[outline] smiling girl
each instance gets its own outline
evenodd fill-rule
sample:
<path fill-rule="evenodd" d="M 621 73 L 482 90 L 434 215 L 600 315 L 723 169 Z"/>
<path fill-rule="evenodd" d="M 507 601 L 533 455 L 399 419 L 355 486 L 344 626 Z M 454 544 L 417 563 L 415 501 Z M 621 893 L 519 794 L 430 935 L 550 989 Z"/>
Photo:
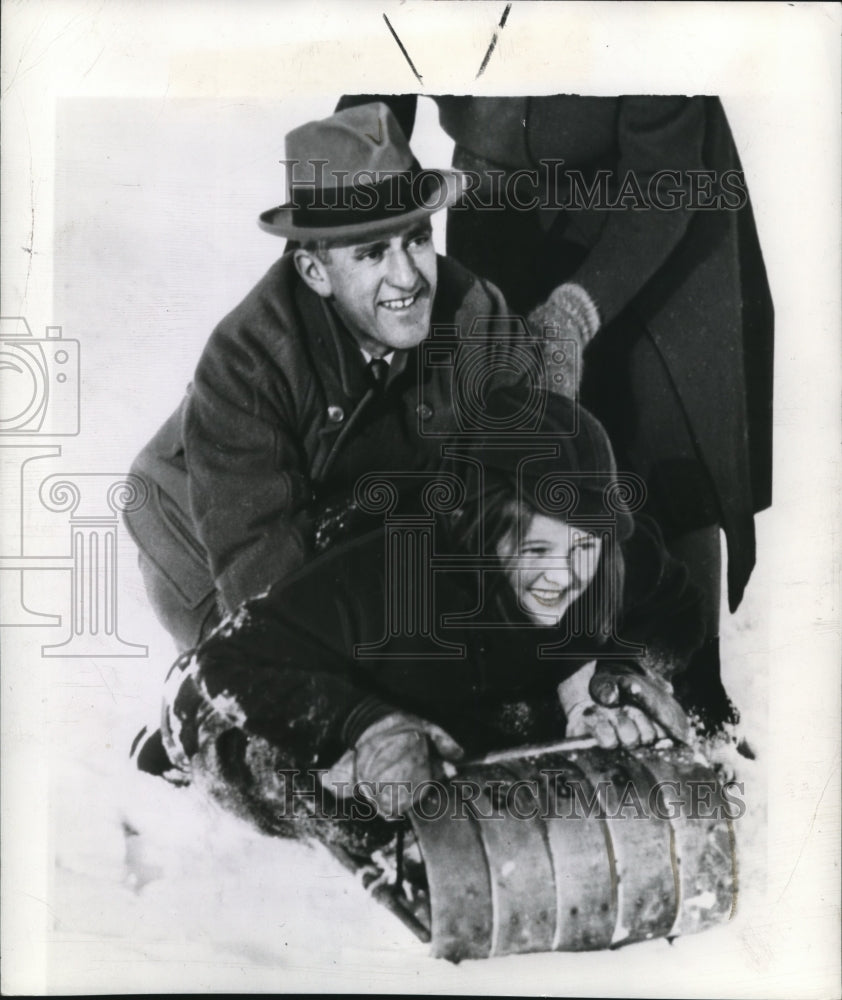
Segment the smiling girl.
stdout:
<path fill-rule="evenodd" d="M 541 418 L 528 434 L 503 436 L 496 429 L 450 448 L 446 469 L 465 484 L 465 502 L 449 516 L 449 545 L 453 550 L 497 561 L 496 569 L 483 571 L 483 601 L 494 606 L 502 631 L 485 630 L 491 658 L 510 657 L 509 671 L 526 677 L 537 668 L 556 680 L 554 691 L 563 714 L 561 728 L 566 736 L 593 736 L 603 747 L 645 745 L 665 735 L 687 736 L 687 723 L 671 692 L 671 680 L 680 673 L 703 638 L 698 594 L 688 583 L 684 568 L 667 555 L 657 526 L 647 517 L 630 512 L 644 500 L 639 479 L 618 474 L 606 432 L 591 414 L 564 397 L 550 394 L 530 400 L 523 390 L 505 389 L 492 394 L 485 412 L 491 429 L 506 424 L 506 416 L 539 405 Z M 540 716 L 533 701 L 529 715 Z M 540 737 L 553 738 L 544 726 Z"/>

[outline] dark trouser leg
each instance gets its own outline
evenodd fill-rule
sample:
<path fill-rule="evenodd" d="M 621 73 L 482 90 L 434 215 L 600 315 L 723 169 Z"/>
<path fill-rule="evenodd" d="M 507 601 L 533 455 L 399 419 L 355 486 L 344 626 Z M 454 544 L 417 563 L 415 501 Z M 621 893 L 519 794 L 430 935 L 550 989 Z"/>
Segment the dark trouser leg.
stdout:
<path fill-rule="evenodd" d="M 671 555 L 686 566 L 691 581 L 698 589 L 702 597 L 702 610 L 705 626 L 706 635 L 711 638 L 717 638 L 719 633 L 719 621 L 721 590 L 721 569 L 720 529 L 717 524 L 688 531 L 667 541 L 667 548 Z"/>
<path fill-rule="evenodd" d="M 737 723 L 740 714 L 729 698 L 722 683 L 719 644 L 719 616 L 721 589 L 721 563 L 720 530 L 718 524 L 690 531 L 670 540 L 667 545 L 670 554 L 685 565 L 691 580 L 700 591 L 707 639 L 692 657 L 687 669 L 675 681 L 676 694 L 684 705 L 695 712 L 708 730 L 716 730 L 726 723 Z"/>

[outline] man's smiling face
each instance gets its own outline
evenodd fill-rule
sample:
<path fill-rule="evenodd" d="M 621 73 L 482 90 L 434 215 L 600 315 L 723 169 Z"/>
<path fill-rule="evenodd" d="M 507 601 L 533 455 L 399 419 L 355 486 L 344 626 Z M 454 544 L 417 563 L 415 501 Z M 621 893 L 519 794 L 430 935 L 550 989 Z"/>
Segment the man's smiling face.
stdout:
<path fill-rule="evenodd" d="M 337 311 L 360 346 L 377 358 L 397 349 L 406 349 L 416 346 L 428 336 L 437 280 L 437 263 L 430 222 L 421 221 L 398 228 L 387 235 L 368 242 L 349 246 L 333 246 L 325 256 L 317 258 L 326 279 L 320 286 L 310 285 L 320 294 L 332 298 Z"/>

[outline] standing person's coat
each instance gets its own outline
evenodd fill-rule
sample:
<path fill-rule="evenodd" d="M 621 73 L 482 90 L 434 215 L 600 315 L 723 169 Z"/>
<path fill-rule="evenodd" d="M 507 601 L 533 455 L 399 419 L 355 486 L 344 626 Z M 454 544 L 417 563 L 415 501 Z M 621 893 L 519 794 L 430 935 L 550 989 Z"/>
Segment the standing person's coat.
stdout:
<path fill-rule="evenodd" d="M 456 141 L 453 166 L 485 175 L 497 169 L 506 180 L 518 170 L 537 168 L 542 160 L 565 161 L 548 179 L 550 201 L 565 201 L 573 175 L 589 190 L 607 172 L 609 200 L 617 196 L 630 173 L 645 193 L 650 178 L 660 170 L 676 172 L 670 187 L 683 202 L 673 210 L 591 205 L 486 211 L 455 206 L 448 213 L 448 251 L 470 269 L 498 284 L 512 308 L 526 315 L 562 283 L 572 282 L 585 289 L 599 311 L 599 331 L 586 350 L 581 402 L 607 426 L 620 468 L 632 469 L 646 479 L 650 509 L 669 539 L 706 525 L 721 524 L 727 536 L 729 597 L 732 610 L 738 605 L 756 559 L 753 514 L 771 504 L 771 446 L 773 309 L 750 203 L 743 184 L 741 198 L 727 197 L 718 208 L 688 206 L 722 196 L 724 174 L 733 185 L 740 163 L 723 108 L 716 97 L 597 97 L 557 96 L 516 98 L 436 97 L 443 129 Z M 386 98 L 408 136 L 414 124 L 416 96 Z M 343 99 L 341 107 L 374 99 L 363 96 Z"/>

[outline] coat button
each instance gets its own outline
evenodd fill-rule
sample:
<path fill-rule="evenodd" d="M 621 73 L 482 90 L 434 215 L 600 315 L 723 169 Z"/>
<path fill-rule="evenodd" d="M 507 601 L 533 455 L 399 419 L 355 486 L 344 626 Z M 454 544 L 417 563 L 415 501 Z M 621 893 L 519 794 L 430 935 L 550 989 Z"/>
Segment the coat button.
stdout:
<path fill-rule="evenodd" d="M 422 403 L 417 406 L 416 410 L 417 414 L 422 421 L 428 421 L 433 415 L 433 410 L 427 403 Z"/>
<path fill-rule="evenodd" d="M 335 423 L 341 423 L 344 419 L 345 415 L 343 410 L 340 406 L 330 405 L 327 410 L 327 415 L 330 422 Z"/>

